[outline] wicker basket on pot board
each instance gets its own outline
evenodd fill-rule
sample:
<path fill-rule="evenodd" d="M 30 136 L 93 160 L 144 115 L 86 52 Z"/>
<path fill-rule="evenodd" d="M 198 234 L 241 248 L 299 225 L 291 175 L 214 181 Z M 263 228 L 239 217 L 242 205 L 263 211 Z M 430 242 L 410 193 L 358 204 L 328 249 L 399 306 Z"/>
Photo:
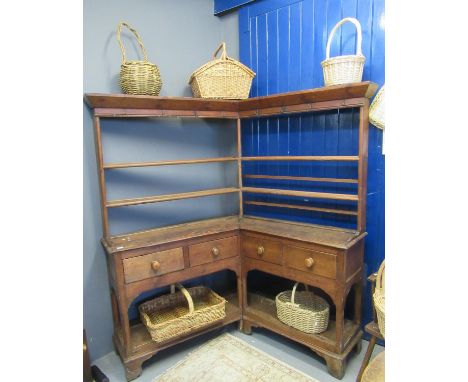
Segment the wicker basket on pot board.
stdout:
<path fill-rule="evenodd" d="M 134 95 L 147 95 L 158 96 L 162 86 L 162 82 L 159 69 L 156 65 L 149 62 L 147 57 L 147 53 L 142 41 L 137 31 L 126 23 L 122 22 L 118 24 L 117 37 L 120 47 L 122 55 L 122 61 L 120 73 L 120 85 L 123 93 Z M 123 26 L 129 29 L 135 36 L 144 56 L 144 60 L 127 61 L 124 47 L 121 38 L 121 30 Z"/>
<path fill-rule="evenodd" d="M 208 288 L 203 286 L 199 286 L 186 289 L 181 284 L 175 284 L 181 292 L 175 292 L 173 286 L 170 294 L 164 295 L 144 303 L 139 306 L 140 317 L 155 342 L 161 342 L 183 335 L 196 329 L 216 323 L 226 317 L 225 308 L 226 300 Z"/>
<path fill-rule="evenodd" d="M 249 68 L 238 61 L 227 56 L 225 43 L 223 42 L 217 49 L 214 54 L 213 59 L 193 72 L 189 80 L 194 97 L 203 98 L 234 99 L 243 99 L 248 98 L 251 86 L 255 73 Z M 222 48 L 221 58 L 216 58 L 217 55 Z"/>
<path fill-rule="evenodd" d="M 321 63 L 323 71 L 325 87 L 326 86 L 358 82 L 362 81 L 363 70 L 365 61 L 365 58 L 362 54 L 361 45 L 362 47 L 362 36 L 360 22 L 354 18 L 345 18 L 336 24 L 330 33 L 327 43 L 326 50 L 326 59 Z M 336 31 L 340 26 L 346 22 L 350 22 L 356 27 L 357 35 L 357 50 L 355 55 L 347 55 L 330 58 L 330 54 L 331 42 Z"/>
<path fill-rule="evenodd" d="M 305 285 L 306 291 L 296 291 L 298 284 L 297 282 L 291 290 L 286 291 L 279 293 L 276 297 L 276 301 L 277 315 L 280 321 L 305 333 L 320 333 L 327 330 L 329 319 L 329 304 L 322 298 L 316 295 Z"/>
<path fill-rule="evenodd" d="M 376 286 L 373 297 L 375 309 L 377 314 L 377 322 L 380 332 L 385 339 L 385 259 L 381 265 L 378 271 L 376 282 Z"/>

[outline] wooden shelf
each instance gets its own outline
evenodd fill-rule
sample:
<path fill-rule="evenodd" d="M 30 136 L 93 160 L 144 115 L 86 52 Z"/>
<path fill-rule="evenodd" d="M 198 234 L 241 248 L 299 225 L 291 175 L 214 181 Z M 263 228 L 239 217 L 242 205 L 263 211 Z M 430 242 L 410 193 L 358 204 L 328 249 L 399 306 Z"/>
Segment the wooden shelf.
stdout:
<path fill-rule="evenodd" d="M 336 330 L 335 321 L 330 319 L 328 328 L 325 332 L 317 334 L 309 334 L 302 332 L 283 323 L 277 318 L 276 311 L 276 305 L 274 300 L 264 297 L 254 293 L 248 293 L 248 304 L 244 316 L 249 321 L 254 322 L 265 328 L 281 334 L 291 339 L 310 347 L 325 349 L 330 351 L 334 350 L 336 343 Z M 344 348 L 348 344 L 353 337 L 361 328 L 351 320 L 345 320 L 344 329 Z"/>
<path fill-rule="evenodd" d="M 162 202 L 184 199 L 225 194 L 239 192 L 238 188 L 230 187 L 232 188 L 225 188 L 213 189 L 197 191 L 181 193 L 161 195 L 127 199 L 124 199 L 109 201 L 106 203 L 106 207 L 110 208 L 128 206 Z"/>
<path fill-rule="evenodd" d="M 342 200 L 354 201 L 358 201 L 358 195 L 348 194 L 325 193 L 321 192 L 298 191 L 294 190 L 275 189 L 265 188 L 245 187 L 241 187 L 243 192 L 255 193 L 264 194 L 279 195 L 290 196 L 302 197 L 323 199 Z"/>
<path fill-rule="evenodd" d="M 363 105 L 373 96 L 377 89 L 377 85 L 368 81 L 364 82 L 311 89 L 243 100 L 228 100 L 206 99 L 186 97 L 163 97 L 89 93 L 85 94 L 85 101 L 94 111 L 94 115 L 100 117 L 173 117 L 218 118 L 248 118 L 252 117 L 295 113 L 318 110 L 325 110 L 354 107 L 359 107 Z"/>
<path fill-rule="evenodd" d="M 178 337 L 174 339 L 160 343 L 154 342 L 145 326 L 141 323 L 131 326 L 131 356 L 136 358 L 145 354 L 154 353 L 178 343 L 185 341 L 237 321 L 241 320 L 241 309 L 239 308 L 238 299 L 236 294 L 231 294 L 223 297 L 227 299 L 226 308 L 226 317 L 221 321 L 215 324 L 190 333 L 182 337 Z"/>
<path fill-rule="evenodd" d="M 102 167 L 105 169 L 117 169 L 122 168 L 143 167 L 174 165 L 192 164 L 211 163 L 235 161 L 239 159 L 236 157 L 220 157 L 218 158 L 203 158 L 199 159 L 179 160 L 160 161 L 150 162 L 141 162 L 119 163 L 114 163 L 106 164 Z"/>
<path fill-rule="evenodd" d="M 241 160 L 244 161 L 358 161 L 360 157 L 356 156 L 257 156 L 255 157 L 242 157 Z"/>
<path fill-rule="evenodd" d="M 319 182 L 342 183 L 347 183 L 358 184 L 358 179 L 333 178 L 324 178 L 310 177 L 298 176 L 266 175 L 262 175 L 246 174 L 242 177 L 252 179 L 261 179 L 284 180 L 302 181 L 313 182 Z"/>
<path fill-rule="evenodd" d="M 313 211 L 345 215 L 352 215 L 357 216 L 357 211 L 346 210 L 338 209 L 325 208 L 305 206 L 289 204 L 277 203 L 262 202 L 254 201 L 245 201 L 245 204 L 251 205 L 266 206 L 272 207 L 283 208 L 295 209 Z"/>

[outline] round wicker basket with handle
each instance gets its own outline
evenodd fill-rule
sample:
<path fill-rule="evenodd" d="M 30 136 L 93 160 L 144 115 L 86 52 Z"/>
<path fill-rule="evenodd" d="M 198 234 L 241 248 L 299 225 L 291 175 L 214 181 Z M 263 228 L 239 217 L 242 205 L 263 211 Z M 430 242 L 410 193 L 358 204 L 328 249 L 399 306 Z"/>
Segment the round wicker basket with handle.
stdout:
<path fill-rule="evenodd" d="M 227 55 L 225 42 L 222 42 L 213 55 L 213 59 L 193 72 L 189 80 L 194 97 L 226 99 L 243 99 L 248 98 L 251 86 L 255 73 L 249 68 L 240 62 L 229 57 Z M 217 55 L 221 50 L 221 57 L 217 59 Z"/>
<path fill-rule="evenodd" d="M 378 271 L 376 282 L 376 286 L 375 291 L 373 296 L 374 304 L 377 314 L 377 323 L 380 331 L 383 337 L 385 337 L 385 259 L 381 265 Z"/>
<path fill-rule="evenodd" d="M 306 333 L 319 333 L 323 332 L 327 329 L 329 320 L 329 304 L 322 298 L 316 295 L 304 284 L 306 290 L 297 292 L 296 290 L 299 283 L 296 283 L 292 290 L 285 291 L 280 293 L 276 296 L 277 317 L 284 323 Z"/>
<path fill-rule="evenodd" d="M 146 50 L 140 37 L 137 31 L 126 23 L 122 22 L 118 24 L 117 37 L 120 47 L 122 55 L 122 61 L 120 73 L 120 85 L 123 93 L 134 95 L 147 95 L 158 96 L 162 86 L 162 82 L 159 69 L 156 65 L 149 62 L 148 59 Z M 144 60 L 127 61 L 125 49 L 121 39 L 121 30 L 123 26 L 129 29 L 135 36 L 144 56 Z"/>
<path fill-rule="evenodd" d="M 373 101 L 369 109 L 369 120 L 372 124 L 381 129 L 384 129 L 385 125 L 385 107 L 384 103 L 385 93 L 385 85 L 383 85 L 378 92 Z"/>
<path fill-rule="evenodd" d="M 330 33 L 327 43 L 326 50 L 326 59 L 321 63 L 323 70 L 325 86 L 327 86 L 357 82 L 361 82 L 365 60 L 361 50 L 362 44 L 362 35 L 360 23 L 357 19 L 348 17 L 343 19 L 336 24 Z M 331 58 L 330 57 L 331 42 L 336 31 L 340 26 L 346 22 L 350 22 L 356 27 L 357 35 L 357 40 L 356 55 L 351 55 L 339 56 Z"/>

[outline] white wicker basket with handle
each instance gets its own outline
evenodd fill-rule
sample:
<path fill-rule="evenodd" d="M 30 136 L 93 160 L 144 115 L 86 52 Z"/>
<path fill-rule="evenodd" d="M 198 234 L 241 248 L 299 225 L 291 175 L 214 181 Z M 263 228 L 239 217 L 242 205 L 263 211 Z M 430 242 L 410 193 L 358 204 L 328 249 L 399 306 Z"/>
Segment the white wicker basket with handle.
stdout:
<path fill-rule="evenodd" d="M 385 129 L 385 106 L 384 102 L 385 94 L 385 85 L 383 85 L 377 94 L 372 103 L 369 110 L 369 119 L 372 124 L 381 129 Z"/>
<path fill-rule="evenodd" d="M 334 85 L 350 83 L 361 82 L 365 60 L 361 50 L 362 44 L 362 35 L 360 23 L 357 19 L 348 17 L 343 19 L 336 24 L 329 35 L 326 48 L 326 59 L 321 63 L 323 70 L 325 86 L 329 86 Z M 330 54 L 331 42 L 336 31 L 340 26 L 347 22 L 351 22 L 356 27 L 357 35 L 357 40 L 356 55 L 351 55 L 339 56 L 330 58 Z"/>

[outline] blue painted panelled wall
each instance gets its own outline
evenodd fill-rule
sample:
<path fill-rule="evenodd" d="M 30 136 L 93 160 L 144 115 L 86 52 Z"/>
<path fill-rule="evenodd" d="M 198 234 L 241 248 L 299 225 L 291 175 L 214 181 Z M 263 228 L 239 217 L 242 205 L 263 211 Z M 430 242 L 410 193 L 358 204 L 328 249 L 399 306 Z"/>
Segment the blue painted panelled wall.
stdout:
<path fill-rule="evenodd" d="M 257 73 L 252 86 L 251 96 L 259 96 L 323 86 L 323 75 L 320 63 L 325 57 L 325 49 L 329 32 L 338 21 L 345 17 L 355 17 L 361 22 L 363 37 L 362 51 L 366 59 L 363 80 L 371 80 L 381 86 L 385 81 L 384 0 L 259 0 L 243 6 L 239 13 L 240 59 Z M 243 139 L 243 155 L 357 155 L 357 125 L 359 116 L 357 110 L 344 110 L 298 116 L 262 119 L 245 122 L 242 127 Z M 366 275 L 376 271 L 384 256 L 384 157 L 382 153 L 382 132 L 370 124 L 367 208 L 367 233 L 365 252 Z M 306 165 L 298 163 L 245 163 L 243 168 L 244 174 L 294 175 L 357 178 L 357 164 L 337 164 L 333 163 Z M 355 218 L 297 210 L 245 205 L 246 214 L 355 228 Z M 299 182 L 261 181 L 254 179 L 246 179 L 244 184 L 305 190 L 355 193 L 356 189 L 345 184 L 335 185 Z M 347 23 L 336 33 L 330 55 L 354 54 L 356 44 L 354 25 Z M 260 195 L 246 195 L 245 200 L 281 202 L 321 206 L 333 206 L 353 209 L 356 205 L 330 204 L 329 202 L 289 198 L 267 197 Z M 371 296 L 367 281 L 365 284 L 363 323 L 371 321 Z"/>

